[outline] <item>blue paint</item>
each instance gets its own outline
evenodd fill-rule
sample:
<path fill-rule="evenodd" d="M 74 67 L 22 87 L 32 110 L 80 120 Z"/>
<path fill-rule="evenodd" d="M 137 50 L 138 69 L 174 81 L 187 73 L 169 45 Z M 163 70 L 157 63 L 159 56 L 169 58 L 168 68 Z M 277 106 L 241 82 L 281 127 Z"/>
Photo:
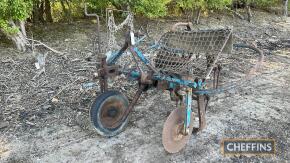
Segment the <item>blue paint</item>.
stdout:
<path fill-rule="evenodd" d="M 132 50 L 136 52 L 141 61 L 147 65 L 148 63 L 149 65 L 149 60 L 145 57 L 141 51 L 138 51 L 140 50 L 136 47 L 135 46 Z"/>
<path fill-rule="evenodd" d="M 135 46 L 137 46 L 143 41 L 144 41 L 147 36 L 144 36 L 142 37 L 138 40 L 136 41 Z"/>
<path fill-rule="evenodd" d="M 164 80 L 168 82 L 169 82 L 169 87 L 171 88 L 175 88 L 177 84 L 180 85 L 187 86 L 191 88 L 195 88 L 200 87 L 197 85 L 202 85 L 202 87 L 205 86 L 206 83 L 201 81 L 201 84 L 199 81 L 199 84 L 195 82 L 189 81 L 191 80 L 186 80 L 180 79 L 176 77 L 172 77 L 164 75 L 158 74 L 156 74 L 152 76 L 153 80 L 159 80 L 157 81 Z M 138 79 L 142 76 L 141 75 L 138 71 L 134 70 L 132 71 L 123 71 L 124 74 L 128 75 L 132 78 L 137 80 Z M 206 91 L 200 90 L 196 91 L 194 92 L 198 94 L 206 94 Z"/>
<path fill-rule="evenodd" d="M 172 82 L 169 83 L 169 88 L 172 89 L 176 88 L 176 84 Z"/>
<path fill-rule="evenodd" d="M 190 117 L 191 119 L 192 109 L 191 111 L 192 103 L 192 91 L 188 91 L 186 95 L 186 120 L 185 127 L 188 128 L 191 122 L 191 121 Z"/>
<path fill-rule="evenodd" d="M 112 56 L 111 54 L 110 58 L 108 58 L 107 63 L 108 65 L 112 65 L 115 64 L 119 57 L 121 57 L 121 55 L 124 54 L 119 51 L 117 52 L 112 52 Z"/>
<path fill-rule="evenodd" d="M 159 44 L 155 43 L 153 45 L 149 46 L 148 50 L 153 49 L 158 49 L 160 47 Z"/>
<path fill-rule="evenodd" d="M 197 88 L 198 84 L 195 82 L 193 82 L 189 80 L 185 80 L 173 77 L 163 75 L 157 74 L 158 75 L 154 75 L 153 78 L 155 80 L 164 80 L 166 81 L 175 83 L 180 85 L 187 86 L 191 88 Z"/>
<path fill-rule="evenodd" d="M 139 72 L 137 71 L 133 71 L 129 72 L 123 73 L 128 75 L 130 80 L 138 80 L 141 76 Z"/>
<path fill-rule="evenodd" d="M 197 88 L 197 83 L 195 82 L 193 82 L 193 87 L 196 88 Z"/>

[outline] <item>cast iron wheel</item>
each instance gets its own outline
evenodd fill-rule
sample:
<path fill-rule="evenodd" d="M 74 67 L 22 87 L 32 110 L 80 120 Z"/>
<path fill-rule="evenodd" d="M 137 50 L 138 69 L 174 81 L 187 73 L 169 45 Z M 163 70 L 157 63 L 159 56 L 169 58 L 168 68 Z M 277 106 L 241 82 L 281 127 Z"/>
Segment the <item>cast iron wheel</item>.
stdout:
<path fill-rule="evenodd" d="M 117 91 L 111 90 L 112 91 L 107 91 L 97 97 L 91 108 L 90 113 L 90 115 L 91 121 L 96 130 L 100 135 L 108 137 L 111 137 L 116 135 L 123 131 L 123 130 L 126 126 L 128 122 L 128 118 L 127 116 L 124 120 L 123 117 L 125 112 L 128 108 L 129 106 L 129 102 L 127 98 L 121 93 Z"/>

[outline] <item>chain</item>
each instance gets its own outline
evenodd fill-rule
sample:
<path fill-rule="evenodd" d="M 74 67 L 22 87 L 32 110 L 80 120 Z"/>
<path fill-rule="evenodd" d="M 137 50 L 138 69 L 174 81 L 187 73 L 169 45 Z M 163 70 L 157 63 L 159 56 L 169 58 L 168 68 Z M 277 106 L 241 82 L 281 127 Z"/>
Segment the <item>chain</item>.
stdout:
<path fill-rule="evenodd" d="M 114 48 L 112 47 L 118 47 L 116 39 L 116 33 L 120 30 L 126 25 L 131 28 L 129 29 L 131 30 L 135 29 L 134 28 L 133 22 L 134 18 L 132 13 L 129 13 L 125 20 L 120 24 L 118 25 L 116 25 L 114 17 L 113 12 L 111 9 L 109 12 L 109 16 L 107 21 L 108 31 L 108 45 L 107 50 L 110 51 Z"/>

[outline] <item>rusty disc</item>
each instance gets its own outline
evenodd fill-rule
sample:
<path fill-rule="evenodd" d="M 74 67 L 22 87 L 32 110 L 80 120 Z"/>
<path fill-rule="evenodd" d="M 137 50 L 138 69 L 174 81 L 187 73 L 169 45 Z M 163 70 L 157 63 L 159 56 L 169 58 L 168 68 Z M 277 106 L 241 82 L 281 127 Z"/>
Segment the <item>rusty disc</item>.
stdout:
<path fill-rule="evenodd" d="M 100 120 L 103 126 L 107 128 L 115 128 L 119 126 L 122 121 L 120 121 L 120 120 L 124 114 L 127 108 L 127 107 L 122 99 L 121 99 L 117 96 L 113 96 L 109 98 L 102 104 L 100 112 Z"/>
<path fill-rule="evenodd" d="M 162 136 L 162 142 L 164 147 L 167 152 L 172 153 L 176 153 L 178 152 L 185 147 L 186 144 L 189 140 L 193 129 L 193 125 L 194 117 L 192 113 L 191 117 L 191 121 L 190 128 L 188 135 L 186 135 L 182 134 L 183 127 L 184 123 L 185 115 L 185 109 L 180 109 L 176 108 L 178 109 L 173 110 L 167 119 L 164 125 Z"/>

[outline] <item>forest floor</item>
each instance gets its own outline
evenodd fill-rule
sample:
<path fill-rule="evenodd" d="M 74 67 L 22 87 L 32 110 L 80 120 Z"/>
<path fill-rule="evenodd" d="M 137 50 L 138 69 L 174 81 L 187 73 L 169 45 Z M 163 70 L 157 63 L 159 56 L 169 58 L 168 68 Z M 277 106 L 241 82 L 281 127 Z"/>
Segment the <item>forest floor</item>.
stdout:
<path fill-rule="evenodd" d="M 91 52 L 92 40 L 95 35 L 96 25 L 88 20 L 77 21 L 71 24 L 59 23 L 48 25 L 41 25 L 36 28 L 30 28 L 35 38 L 56 49 L 66 53 L 62 54 L 56 54 L 43 49 L 38 49 L 33 52 L 21 53 L 17 52 L 7 43 L 0 42 L 0 162 L 210 162 L 273 162 L 290 161 L 290 48 L 289 43 L 283 44 L 281 40 L 290 38 L 290 20 L 285 23 L 278 16 L 256 11 L 252 23 L 225 15 L 202 18 L 201 23 L 197 28 L 219 27 L 228 25 L 233 26 L 234 33 L 240 37 L 257 44 L 265 53 L 265 59 L 261 73 L 254 79 L 242 87 L 238 87 L 213 96 L 210 102 L 206 116 L 207 126 L 203 131 L 193 135 L 187 145 L 181 152 L 174 154 L 169 154 L 164 150 L 161 139 L 163 125 L 169 112 L 175 108 L 174 104 L 167 93 L 151 90 L 143 95 L 131 114 L 128 126 L 120 135 L 110 138 L 105 138 L 98 135 L 90 127 L 89 122 L 88 111 L 92 102 L 99 92 L 99 87 L 89 89 L 81 87 L 84 83 L 97 82 L 93 75 L 97 72 L 95 58 Z M 275 138 L 277 145 L 276 157 L 256 156 L 223 157 L 220 150 L 220 141 L 224 138 Z M 170 19 L 160 21 L 150 21 L 151 30 L 157 33 L 161 33 L 169 29 L 174 22 Z M 37 75 L 39 71 L 35 66 L 36 58 L 41 54 L 46 54 L 45 73 Z M 129 100 L 137 87 L 132 87 L 134 83 L 117 83 L 117 88 L 124 92 L 128 91 Z"/>

